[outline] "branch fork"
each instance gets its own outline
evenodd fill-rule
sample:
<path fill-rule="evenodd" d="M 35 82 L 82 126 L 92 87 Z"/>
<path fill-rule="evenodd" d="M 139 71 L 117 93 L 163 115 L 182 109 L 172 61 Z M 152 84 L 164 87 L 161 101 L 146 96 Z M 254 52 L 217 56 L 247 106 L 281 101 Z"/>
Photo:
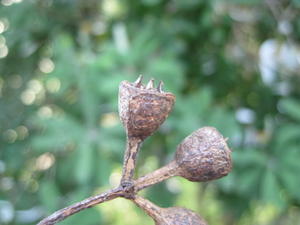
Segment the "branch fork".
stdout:
<path fill-rule="evenodd" d="M 171 111 L 175 101 L 175 96 L 171 93 L 163 91 L 163 85 L 162 80 L 156 88 L 152 78 L 147 85 L 142 85 L 142 75 L 135 82 L 131 83 L 126 81 L 121 82 L 119 90 L 119 110 L 120 118 L 125 129 L 127 137 L 123 165 L 122 177 L 118 187 L 88 198 L 55 212 L 38 223 L 37 225 L 52 225 L 57 223 L 78 212 L 104 202 L 112 200 L 119 197 L 129 199 L 151 216 L 157 225 L 170 225 L 174 224 L 183 225 L 208 225 L 205 221 L 193 211 L 179 207 L 161 208 L 152 203 L 148 200 L 137 195 L 138 192 L 148 187 L 163 181 L 173 176 L 180 176 L 190 181 L 196 182 L 207 181 L 220 178 L 227 175 L 231 171 L 232 165 L 230 151 L 227 145 L 227 141 L 214 127 L 204 127 L 194 132 L 183 140 L 177 148 L 174 159 L 166 165 L 146 175 L 135 180 L 134 175 L 138 153 L 144 140 L 155 132 L 165 120 Z"/>

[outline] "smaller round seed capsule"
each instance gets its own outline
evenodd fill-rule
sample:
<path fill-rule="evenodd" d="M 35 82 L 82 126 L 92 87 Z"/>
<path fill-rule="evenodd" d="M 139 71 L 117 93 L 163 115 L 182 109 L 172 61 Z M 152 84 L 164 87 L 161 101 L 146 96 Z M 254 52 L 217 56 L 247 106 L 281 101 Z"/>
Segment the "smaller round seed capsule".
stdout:
<path fill-rule="evenodd" d="M 135 181 L 135 190 L 138 191 L 152 185 L 160 182 L 174 176 L 180 176 L 194 182 L 203 182 L 217 179 L 227 175 L 231 171 L 232 167 L 231 151 L 227 145 L 226 140 L 214 127 L 204 127 L 197 130 L 183 140 L 176 149 L 175 159 L 166 165 L 142 177 Z"/>
<path fill-rule="evenodd" d="M 139 196 L 137 196 L 131 200 L 142 209 L 154 220 L 156 225 L 208 225 L 203 218 L 202 218 L 197 214 L 191 210 L 181 207 L 175 207 L 163 208 L 159 207 L 150 201 Z"/>

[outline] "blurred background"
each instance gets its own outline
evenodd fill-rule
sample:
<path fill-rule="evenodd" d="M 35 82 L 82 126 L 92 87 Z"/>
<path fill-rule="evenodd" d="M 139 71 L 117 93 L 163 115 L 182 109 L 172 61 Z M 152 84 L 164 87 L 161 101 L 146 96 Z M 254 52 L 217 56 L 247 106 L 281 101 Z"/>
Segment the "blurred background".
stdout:
<path fill-rule="evenodd" d="M 34 225 L 43 217 L 65 206 L 117 185 L 121 175 L 125 138 L 125 134 L 118 117 L 117 97 L 119 83 L 123 80 L 134 81 L 139 74 L 143 74 L 146 82 L 153 77 L 157 82 L 163 79 L 166 91 L 173 92 L 177 98 L 174 110 L 158 132 L 146 140 L 141 150 L 138 162 L 137 177 L 148 173 L 170 161 L 177 146 L 185 136 L 202 126 L 214 126 L 230 139 L 228 143 L 233 150 L 234 168 L 230 175 L 220 180 L 206 183 L 193 183 L 180 178 L 173 178 L 140 193 L 160 206 L 167 207 L 176 205 L 190 208 L 201 214 L 211 225 L 300 225 L 300 219 L 300 85 L 300 0 L 274 0 L 210 0 L 139 0 L 0 0 L 0 225 Z M 84 211 L 60 223 L 66 225 L 96 225 L 101 224 L 122 225 L 155 224 L 142 211 L 127 200 L 118 199 Z"/>

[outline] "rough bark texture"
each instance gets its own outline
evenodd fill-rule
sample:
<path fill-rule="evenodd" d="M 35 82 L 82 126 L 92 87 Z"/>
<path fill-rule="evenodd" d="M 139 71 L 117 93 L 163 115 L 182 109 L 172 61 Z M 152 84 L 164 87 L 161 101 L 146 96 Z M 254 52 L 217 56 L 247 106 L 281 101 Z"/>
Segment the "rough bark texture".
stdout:
<path fill-rule="evenodd" d="M 121 183 L 124 187 L 132 185 L 132 179 L 134 175 L 135 166 L 136 166 L 137 157 L 140 146 L 142 142 L 141 139 L 137 138 L 128 138 L 127 140 L 125 153 L 124 156 L 124 160 L 123 165 L 127 165 L 123 167 L 123 169 Z"/>
<path fill-rule="evenodd" d="M 178 175 L 178 173 L 179 169 L 177 164 L 174 160 L 172 161 L 166 165 L 150 173 L 145 175 L 134 181 L 134 187 L 136 192 L 153 185 L 161 182 L 173 176 Z"/>
<path fill-rule="evenodd" d="M 57 211 L 51 215 L 47 217 L 38 223 L 37 225 L 53 225 L 78 212 L 87 208 L 93 207 L 97 204 L 114 199 L 114 198 L 121 197 L 124 195 L 124 190 L 121 188 L 117 188 L 111 190 L 92 197 L 86 199 L 80 202 L 78 202 L 72 205 Z"/>

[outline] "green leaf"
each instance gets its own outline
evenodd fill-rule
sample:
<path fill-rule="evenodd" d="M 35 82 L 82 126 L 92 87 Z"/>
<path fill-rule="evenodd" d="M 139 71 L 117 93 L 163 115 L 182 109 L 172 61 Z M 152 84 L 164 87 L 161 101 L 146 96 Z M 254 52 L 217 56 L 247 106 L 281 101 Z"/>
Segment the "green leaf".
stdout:
<path fill-rule="evenodd" d="M 36 151 L 40 152 L 43 151 L 55 151 L 58 149 L 64 149 L 65 146 L 69 144 L 74 144 L 78 142 L 82 136 L 82 132 L 83 130 L 81 126 L 77 121 L 72 119 L 72 117 L 68 116 L 58 117 L 49 119 L 41 120 L 37 120 L 35 117 L 34 123 L 38 125 L 43 128 L 43 132 L 34 136 L 32 141 L 32 145 Z"/>
<path fill-rule="evenodd" d="M 77 159 L 78 161 L 75 168 L 75 175 L 76 179 L 79 184 L 83 184 L 88 183 L 91 179 L 93 172 L 93 149 L 89 143 L 83 139 L 80 144 L 79 148 L 77 150 Z"/>
<path fill-rule="evenodd" d="M 239 129 L 239 128 L 233 113 L 227 110 L 226 108 L 218 106 L 213 106 L 210 110 L 210 111 L 207 115 L 208 117 L 206 121 L 205 120 L 205 125 L 212 126 L 216 127 L 219 131 L 220 130 L 225 137 L 232 137 Z"/>
<path fill-rule="evenodd" d="M 43 206 L 47 208 L 45 209 L 49 212 L 51 212 L 56 211 L 59 205 L 60 194 L 58 189 L 54 181 L 50 181 L 44 180 L 45 181 L 41 182 L 39 190 L 39 194 L 40 200 Z"/>
<path fill-rule="evenodd" d="M 265 165 L 267 161 L 267 157 L 266 156 L 261 150 L 251 149 L 244 149 L 241 151 L 234 151 L 233 154 L 233 158 L 234 164 L 244 168 L 245 167 L 249 167 L 253 168 L 254 166 L 257 167 L 257 166 L 261 167 Z"/>
<path fill-rule="evenodd" d="M 290 170 L 287 168 L 282 168 L 277 172 L 279 179 L 284 187 L 287 191 L 290 196 L 299 200 L 300 200 L 300 194 L 299 190 L 300 184 L 299 175 L 300 171 Z"/>
<path fill-rule="evenodd" d="M 281 151 L 284 153 L 286 150 L 291 144 L 296 142 L 300 140 L 300 126 L 296 124 L 285 124 L 277 130 L 277 132 L 275 142 L 276 149 L 279 151 Z"/>
<path fill-rule="evenodd" d="M 280 194 L 281 193 L 281 189 L 279 185 L 278 181 L 275 174 L 269 169 L 268 168 L 265 172 L 264 177 L 261 184 L 261 198 L 265 203 L 274 204 L 280 208 L 284 206 L 285 203 L 282 198 Z"/>
<path fill-rule="evenodd" d="M 290 98 L 285 98 L 287 99 L 282 99 L 280 102 L 280 107 L 283 111 L 285 113 L 289 116 L 296 120 L 300 122 L 300 102 L 297 100 Z"/>
<path fill-rule="evenodd" d="M 238 186 L 240 186 L 236 189 L 241 193 L 248 196 L 252 196 L 255 195 L 258 186 L 260 182 L 261 177 L 261 173 L 262 169 L 261 168 L 253 167 L 250 169 L 248 169 L 243 172 L 240 172 L 239 177 Z"/>
<path fill-rule="evenodd" d="M 110 161 L 110 159 L 103 154 L 97 158 L 97 171 L 95 174 L 95 179 L 98 179 L 101 186 L 108 185 L 109 183 L 109 178 L 111 174 L 112 168 L 111 164 L 109 163 Z"/>
<path fill-rule="evenodd" d="M 300 166 L 299 162 L 300 154 L 299 147 L 297 146 L 290 146 L 292 147 L 282 150 L 282 154 L 280 159 L 280 163 L 291 170 L 295 171 L 299 171 L 300 173 Z"/>

